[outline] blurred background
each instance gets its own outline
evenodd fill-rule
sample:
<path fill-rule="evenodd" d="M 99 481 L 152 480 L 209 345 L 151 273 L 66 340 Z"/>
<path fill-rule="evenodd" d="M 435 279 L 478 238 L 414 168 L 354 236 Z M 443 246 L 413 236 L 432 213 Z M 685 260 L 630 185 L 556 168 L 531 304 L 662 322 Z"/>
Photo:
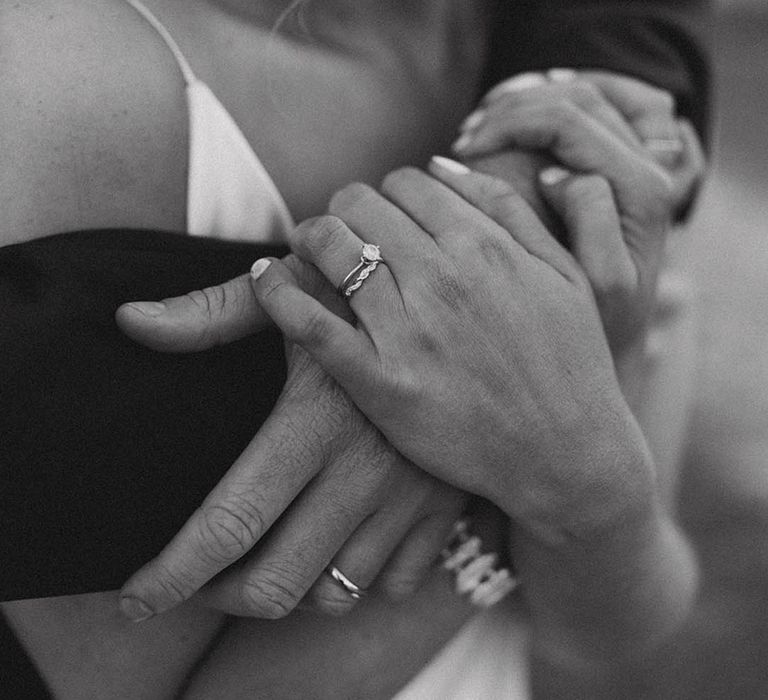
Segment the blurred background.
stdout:
<path fill-rule="evenodd" d="M 691 623 L 655 660 L 651 669 L 633 681 L 648 699 L 760 700 L 768 697 L 768 0 L 722 0 L 719 4 L 715 55 L 716 111 L 713 167 L 689 232 L 685 234 L 677 253 L 681 264 L 693 277 L 698 293 L 699 343 L 694 417 L 681 488 L 681 509 L 684 521 L 698 545 L 704 572 L 704 591 Z"/>

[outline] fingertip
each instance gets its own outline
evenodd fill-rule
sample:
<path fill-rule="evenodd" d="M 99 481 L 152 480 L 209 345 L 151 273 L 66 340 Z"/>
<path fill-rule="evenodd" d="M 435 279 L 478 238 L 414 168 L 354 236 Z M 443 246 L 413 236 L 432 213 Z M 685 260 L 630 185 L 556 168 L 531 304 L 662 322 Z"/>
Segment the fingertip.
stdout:
<path fill-rule="evenodd" d="M 131 595 L 121 594 L 119 601 L 119 609 L 124 616 L 133 622 L 138 623 L 155 616 L 155 612 L 149 605 L 139 598 Z"/>
<path fill-rule="evenodd" d="M 572 175 L 570 171 L 558 166 L 551 166 L 539 172 L 539 181 L 546 187 L 553 187 L 560 184 Z"/>
<path fill-rule="evenodd" d="M 255 261 L 252 266 L 250 270 L 250 275 L 253 280 L 258 280 L 261 276 L 269 267 L 273 263 L 272 259 L 268 258 L 262 258 Z"/>

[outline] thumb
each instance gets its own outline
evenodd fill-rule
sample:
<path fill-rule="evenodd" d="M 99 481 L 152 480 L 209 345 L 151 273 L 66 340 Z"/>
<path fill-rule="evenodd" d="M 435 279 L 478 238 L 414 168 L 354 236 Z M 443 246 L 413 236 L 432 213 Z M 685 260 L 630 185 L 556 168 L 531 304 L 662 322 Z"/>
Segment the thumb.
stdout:
<path fill-rule="evenodd" d="M 251 288 L 250 277 L 246 274 L 215 286 L 193 291 L 181 296 L 155 301 L 128 302 L 119 307 L 115 315 L 116 321 L 121 330 L 133 340 L 152 349 L 164 352 L 194 352 L 229 343 L 261 330 L 271 323 L 268 316 L 263 312 Z"/>

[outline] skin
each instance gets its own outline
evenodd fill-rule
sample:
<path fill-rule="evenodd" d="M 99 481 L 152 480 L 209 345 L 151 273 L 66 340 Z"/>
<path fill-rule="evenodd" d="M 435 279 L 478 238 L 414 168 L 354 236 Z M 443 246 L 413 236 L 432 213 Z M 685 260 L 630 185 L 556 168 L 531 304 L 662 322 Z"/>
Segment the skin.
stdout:
<path fill-rule="evenodd" d="M 66 230 L 117 226 L 184 230 L 187 139 L 183 84 L 171 55 L 152 29 L 125 2 L 4 3 L 0 6 L 2 41 L 0 121 L 3 144 L 17 154 L 12 167 L 0 168 L 3 245 Z M 366 27 L 359 45 L 330 47 L 323 43 L 297 51 L 294 40 L 275 38 L 266 51 L 269 23 L 249 23 L 213 3 L 149 2 L 181 45 L 197 71 L 228 107 L 298 217 L 322 212 L 334 190 L 355 177 L 375 181 L 397 164 L 446 148 L 469 101 L 482 53 L 474 52 L 478 63 L 465 63 L 466 73 L 454 72 L 449 92 L 441 88 L 454 52 L 445 50 L 440 3 L 437 14 L 411 26 L 402 41 L 403 18 L 393 13 Z M 54 691 L 62 697 L 124 697 L 128 687 L 138 696 L 166 697 L 178 691 L 178 680 L 189 673 L 218 631 L 225 617 L 190 603 L 179 616 L 170 615 L 137 627 L 119 615 L 115 592 L 4 604 L 3 608 Z M 422 636 L 421 664 L 465 621 L 470 609 L 458 604 L 428 628 L 413 628 L 411 642 Z M 284 112 L 298 104 L 314 105 L 301 119 L 286 120 Z M 293 656 L 287 644 L 283 659 L 273 659 L 274 670 L 293 668 Z M 395 71 L 391 68 L 392 42 L 397 38 L 402 56 Z M 178 662 L 165 666 L 169 638 L 178 653 Z M 434 52 L 421 53 L 426 26 L 437 28 L 427 33 Z M 344 129 L 339 129 L 339 113 L 355 113 Z M 410 671 L 391 664 L 392 677 L 403 678 Z M 425 591 L 421 604 L 436 607 L 437 599 Z M 324 647 L 322 625 L 317 623 L 318 650 Z M 437 112 L 445 131 L 434 129 Z M 63 634 L 70 642 L 64 646 L 56 642 Z"/>
<path fill-rule="evenodd" d="M 664 213 L 656 204 L 670 185 L 668 177 L 639 163 L 630 169 L 616 170 L 613 160 L 626 154 L 612 152 L 622 144 L 602 135 L 596 145 L 594 137 L 587 139 L 572 165 L 586 167 L 585 163 L 594 164 L 595 153 L 603 155 L 597 169 L 606 171 L 615 187 L 634 201 L 626 201 L 630 209 L 643 214 L 637 222 L 625 216 L 620 224 L 605 179 L 593 176 L 566 176 L 553 187 L 545 187 L 542 194 L 563 219 L 571 223 L 572 243 L 586 257 L 586 273 L 599 301 L 610 311 L 612 302 L 625 302 L 642 294 L 639 270 L 650 262 L 641 256 L 628 255 L 630 247 L 642 250 L 653 260 L 654 239 L 664 239 Z M 228 290 L 212 288 L 166 302 L 167 312 L 151 318 L 134 313 L 141 305 L 126 306 L 119 318 L 124 328 L 134 337 L 165 350 L 174 347 L 188 351 L 207 347 L 210 343 L 227 342 L 256 327 L 263 314 L 249 294 L 246 280 L 239 278 L 227 284 Z M 175 547 L 143 572 L 144 585 L 150 585 L 155 569 L 161 573 L 183 562 L 185 557 L 194 556 L 194 550 L 184 553 L 184 536 L 182 532 Z M 566 680 L 574 671 L 573 667 L 555 675 L 550 656 L 556 649 L 550 649 L 535 659 L 536 667 L 549 667 L 548 673 L 537 674 L 539 685 L 556 676 L 558 688 L 570 687 Z M 700 157 L 694 143 L 691 152 L 686 151 L 672 172 L 676 178 L 693 180 L 697 176 Z M 622 288 L 608 282 L 614 279 L 612 256 L 639 267 Z M 375 208 L 361 207 L 351 221 L 363 228 L 370 218 L 376 219 Z M 667 524 L 662 530 L 672 534 L 671 551 L 677 550 L 683 560 L 687 560 L 685 547 Z M 330 209 L 339 213 L 345 211 L 342 201 L 351 199 L 359 203 L 365 197 L 347 195 L 334 198 Z M 239 301 L 223 305 L 196 303 L 195 295 Z M 590 684 L 597 676 L 593 663 L 593 658 L 585 666 Z M 404 189 L 419 193 L 417 198 L 429 196 L 414 181 Z M 232 592 L 243 578 L 241 572 L 229 577 Z M 621 322 L 629 325 L 643 321 L 625 313 Z M 125 588 L 141 588 L 142 573 Z M 314 285 L 316 275 L 304 276 L 303 285 Z M 314 230 L 319 240 L 328 240 L 328 231 Z M 219 309 L 217 317 L 206 316 L 202 309 Z M 430 209 L 438 212 L 444 208 L 443 203 L 434 202 Z M 307 272 L 289 259 L 293 272 Z M 334 296 L 321 295 L 326 304 L 335 302 Z M 603 322 L 610 321 L 615 315 L 604 312 Z M 642 207 L 643 196 L 648 198 L 647 212 Z M 218 604 L 227 605 L 219 590 Z M 312 230 L 311 222 L 297 231 Z M 646 236 L 647 240 L 634 240 L 637 235 Z M 625 639 L 637 641 L 633 632 Z M 268 461 L 281 458 L 273 453 Z M 632 177 L 632 187 L 628 186 L 627 177 Z M 612 330 L 622 336 L 621 327 Z M 603 260 L 602 266 L 594 264 L 595 260 Z M 576 205 L 590 204 L 586 210 Z M 595 615 L 595 619 L 602 619 L 606 615 Z M 309 243 L 316 236 L 306 236 Z M 552 639 L 563 639 L 559 633 Z M 643 171 L 648 181 L 643 183 Z"/>
<path fill-rule="evenodd" d="M 34 114 L 41 124 L 31 118 L 21 129 L 10 113 L 3 116 L 9 127 L 4 133 L 12 144 L 25 146 L 27 168 L 4 177 L 0 190 L 4 193 L 9 226 L 20 239 L 65 229 L 114 225 L 161 228 L 182 228 L 178 214 L 183 211 L 184 179 L 157 175 L 157 181 L 145 174 L 155 172 L 148 164 L 156 162 L 158 152 L 167 155 L 169 163 L 179 163 L 185 156 L 187 143 L 178 110 L 184 110 L 175 69 L 162 45 L 156 46 L 156 54 L 137 51 L 131 66 L 137 68 L 135 73 L 119 71 L 119 81 L 109 74 L 112 65 L 105 59 L 111 38 L 86 49 L 89 53 L 71 57 L 75 63 L 100 67 L 90 73 L 93 83 L 77 88 L 85 91 L 68 102 L 69 108 L 62 110 L 60 86 L 73 84 L 71 77 L 58 71 L 72 63 L 45 64 L 43 56 L 35 55 L 33 47 L 23 45 L 24 29 L 39 32 L 41 25 L 51 31 L 52 46 L 66 32 L 72 33 L 87 27 L 89 37 L 107 35 L 112 26 L 109 21 L 104 23 L 81 5 L 68 8 L 69 14 L 54 12 L 47 25 L 35 12 L 49 13 L 45 4 L 40 2 L 31 15 L 10 12 L 11 23 L 3 23 L 11 36 L 19 39 L 4 44 L 12 59 L 40 69 L 39 80 L 26 81 L 2 80 L 11 93 L 13 106 Z M 227 82 L 217 84 L 212 66 L 205 67 L 205 57 L 200 57 L 200 73 L 224 99 L 231 89 L 231 102 L 225 101 L 246 133 L 257 146 L 261 138 L 264 149 L 259 151 L 294 211 L 308 213 L 321 210 L 318 202 L 325 202 L 335 186 L 355 177 L 376 178 L 401 156 L 383 147 L 375 164 L 345 161 L 342 172 L 331 167 L 320 173 L 304 167 L 302 177 L 295 177 L 296 170 L 289 169 L 290 155 L 270 154 L 270 143 L 280 143 L 286 133 L 270 133 L 269 124 L 284 126 L 278 115 L 256 114 L 239 108 L 236 93 L 238 61 L 232 59 L 231 88 Z M 74 662 L 72 667 L 85 676 L 95 664 L 101 669 L 114 665 L 112 682 L 109 673 L 99 675 L 99 687 L 93 689 L 94 696 L 110 692 L 109 687 L 125 689 L 125 680 L 134 677 L 138 669 L 147 679 L 147 688 L 169 687 L 172 679 L 160 679 L 162 670 L 157 663 L 151 633 L 130 631 L 130 635 L 138 641 L 136 658 L 126 660 L 124 649 L 107 658 L 99 642 L 103 639 L 101 630 L 89 642 L 85 636 L 78 659 L 59 655 L 60 662 Z M 398 121 L 408 117 L 407 124 L 411 139 L 406 139 L 402 150 L 413 154 L 416 142 L 425 154 L 438 147 L 429 148 L 431 130 L 418 128 L 420 123 L 426 126 L 435 104 L 419 104 L 420 98 L 404 80 L 402 86 L 393 85 L 390 95 L 401 108 L 403 96 L 414 103 L 413 112 L 375 109 L 384 105 L 373 104 L 371 120 L 360 119 L 364 130 L 356 138 L 370 145 L 371 133 L 384 134 Z M 106 629 L 113 628 L 118 639 L 125 639 L 126 629 L 110 616 L 114 600 L 110 595 L 57 601 L 24 607 L 6 606 L 19 630 L 24 631 L 29 644 L 45 659 L 46 635 L 33 633 L 40 623 L 29 623 L 36 611 L 75 610 L 82 617 L 84 610 L 99 611 Z M 200 654 L 216 625 L 202 622 L 211 619 L 210 614 L 193 606 L 185 608 L 193 621 L 197 615 L 202 634 L 189 644 L 189 656 L 193 661 Z M 152 105 L 161 105 L 160 109 L 136 112 L 136 100 L 126 99 L 125 89 L 146 89 L 145 79 L 150 75 L 161 75 L 153 85 Z M 112 10 L 118 23 L 140 34 L 148 29 L 118 3 Z M 309 62 L 296 93 L 306 97 L 319 80 L 311 71 L 317 62 Z M 349 76 L 343 57 L 324 55 L 342 85 Z M 221 16 L 215 15 L 205 29 L 220 30 L 222 35 L 232 27 Z M 71 110 L 71 104 L 108 105 L 104 112 L 90 111 L 87 115 Z M 180 20 L 173 34 L 181 39 L 187 29 L 193 37 L 195 28 L 185 27 L 180 15 L 174 15 L 170 3 L 168 17 Z M 443 626 L 448 635 L 464 618 L 465 612 L 458 608 L 456 615 Z M 301 124 L 299 129 L 308 133 L 323 133 L 322 124 Z M 326 161 L 337 164 L 338 145 L 330 143 Z M 179 623 L 179 639 L 189 641 L 187 619 Z M 64 698 L 68 692 L 83 692 L 82 686 L 76 691 L 62 682 L 58 685 Z M 297 67 L 301 75 L 302 66 L 293 65 L 287 71 L 295 81 Z M 298 137 L 288 142 L 295 143 L 297 153 L 305 145 Z M 48 677 L 59 683 L 55 669 L 47 668 Z M 149 70 L 150 65 L 166 65 L 167 71 Z M 137 142 L 148 146 L 137 154 L 133 150 Z M 76 191 L 61 190 L 68 183 L 75 183 Z M 82 182 L 97 183 L 97 187 L 82 188 Z M 208 8 L 196 5 L 191 16 Z M 88 142 L 83 148 L 82 133 L 87 133 Z M 317 180 L 325 183 L 319 188 L 311 187 Z M 321 153 L 313 162 L 325 162 Z M 170 169 L 175 173 L 183 172 L 183 167 Z M 422 75 L 420 66 L 416 65 L 416 75 Z M 164 618 L 164 624 L 172 624 L 170 618 Z M 61 50 L 69 51 L 72 47 L 68 44 Z M 115 190 L 121 192 L 121 197 L 114 197 Z M 33 191 L 39 198 L 31 201 Z M 77 153 L 70 151 L 76 143 Z"/>

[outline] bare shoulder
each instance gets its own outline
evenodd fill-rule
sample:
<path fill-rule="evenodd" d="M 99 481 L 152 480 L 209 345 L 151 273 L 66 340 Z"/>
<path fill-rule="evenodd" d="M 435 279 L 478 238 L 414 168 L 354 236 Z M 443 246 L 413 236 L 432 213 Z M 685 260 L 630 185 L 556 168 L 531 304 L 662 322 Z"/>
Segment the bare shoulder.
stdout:
<path fill-rule="evenodd" d="M 182 80 L 167 48 L 130 6 L 120 0 L 0 0 L 0 245 L 67 230 L 115 226 L 164 226 L 183 225 L 186 172 L 186 110 Z"/>

